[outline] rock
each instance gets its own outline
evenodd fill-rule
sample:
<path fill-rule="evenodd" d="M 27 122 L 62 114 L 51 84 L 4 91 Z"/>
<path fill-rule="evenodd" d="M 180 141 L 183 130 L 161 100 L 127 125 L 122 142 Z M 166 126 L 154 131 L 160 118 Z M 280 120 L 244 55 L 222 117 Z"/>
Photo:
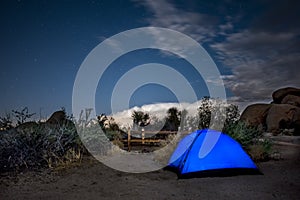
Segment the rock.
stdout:
<path fill-rule="evenodd" d="M 287 94 L 289 95 L 287 95 L 282 99 L 281 104 L 288 104 L 293 105 L 299 107 L 300 107 L 300 96 L 298 96 Z"/>
<path fill-rule="evenodd" d="M 300 135 L 300 122 L 298 122 L 300 121 L 296 122 L 294 126 L 294 130 L 293 135 L 298 136 Z"/>
<path fill-rule="evenodd" d="M 60 125 L 64 123 L 65 123 L 66 117 L 66 115 L 64 111 L 58 111 L 54 112 L 51 116 L 46 122 L 47 124 L 54 125 Z"/>
<path fill-rule="evenodd" d="M 286 104 L 273 104 L 270 108 L 267 114 L 266 120 L 267 130 L 269 132 L 271 132 L 276 135 L 280 133 L 283 129 L 288 129 L 295 128 L 294 134 L 299 125 L 300 125 L 300 108 L 292 105 Z"/>
<path fill-rule="evenodd" d="M 51 116 L 43 125 L 45 128 L 52 129 L 58 129 L 63 127 L 65 129 L 63 130 L 74 131 L 76 132 L 76 127 L 73 121 L 68 119 L 64 111 L 55 111 Z"/>
<path fill-rule="evenodd" d="M 268 138 L 273 136 L 273 134 L 269 132 L 264 132 L 263 134 L 263 138 L 264 137 Z"/>
<path fill-rule="evenodd" d="M 247 107 L 241 115 L 240 120 L 245 122 L 251 126 L 262 127 L 264 132 L 265 127 L 267 128 L 266 131 L 270 132 L 275 135 L 281 134 L 290 135 L 300 135 L 300 89 L 291 87 L 287 87 L 276 90 L 272 95 L 273 99 L 273 103 L 269 104 L 254 104 Z"/>
<path fill-rule="evenodd" d="M 270 154 L 270 159 L 275 160 L 281 160 L 282 158 L 281 154 L 278 152 L 272 152 L 274 153 Z"/>
<path fill-rule="evenodd" d="M 245 122 L 246 123 L 251 126 L 254 126 L 265 125 L 265 122 L 268 112 L 272 105 L 270 104 L 254 104 L 247 107 L 246 108 L 241 115 L 240 120 Z"/>
<path fill-rule="evenodd" d="M 283 135 L 287 135 L 292 136 L 294 133 L 294 129 L 288 129 L 286 128 L 282 130 L 281 134 Z"/>
<path fill-rule="evenodd" d="M 273 102 L 279 104 L 280 104 L 284 97 L 288 95 L 291 95 L 300 96 L 300 89 L 295 88 L 291 87 L 285 87 L 287 88 L 282 88 L 277 90 L 273 92 L 272 96 L 273 98 Z"/>

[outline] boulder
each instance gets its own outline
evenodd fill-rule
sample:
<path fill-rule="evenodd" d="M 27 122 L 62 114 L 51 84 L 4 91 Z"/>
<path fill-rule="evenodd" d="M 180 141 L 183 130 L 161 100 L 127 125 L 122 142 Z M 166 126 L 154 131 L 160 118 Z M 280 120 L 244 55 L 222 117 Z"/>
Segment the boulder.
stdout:
<path fill-rule="evenodd" d="M 288 104 L 293 105 L 299 107 L 300 107 L 300 96 L 297 96 L 289 94 L 283 98 L 281 102 L 281 104 Z"/>
<path fill-rule="evenodd" d="M 264 126 L 265 124 L 265 120 L 267 116 L 269 110 L 272 105 L 270 104 L 253 104 L 246 107 L 246 108 L 241 115 L 240 120 L 251 126 L 257 126 L 261 125 Z"/>
<path fill-rule="evenodd" d="M 299 111 L 297 115 L 294 115 L 294 118 L 292 126 L 294 129 L 294 134 L 292 135 L 296 135 L 299 136 L 300 134 L 300 116 Z"/>
<path fill-rule="evenodd" d="M 272 133 L 274 135 L 283 134 L 296 135 L 300 135 L 300 89 L 291 87 L 287 87 L 276 90 L 272 95 L 273 99 L 273 103 L 269 104 L 254 104 L 249 106 L 245 109 L 241 115 L 240 120 L 245 122 L 251 126 L 261 127 Z"/>
<path fill-rule="evenodd" d="M 46 122 L 41 124 L 45 129 L 60 131 L 77 132 L 75 124 L 72 120 L 68 119 L 65 112 L 63 111 L 55 111 Z"/>
<path fill-rule="evenodd" d="M 297 134 L 299 128 L 300 122 L 300 108 L 292 105 L 286 104 L 273 104 L 270 108 L 267 115 L 266 119 L 267 131 L 271 132 L 275 135 L 279 134 L 283 129 L 289 129 L 293 128 L 295 129 L 294 134 Z"/>
<path fill-rule="evenodd" d="M 47 124 L 54 125 L 60 125 L 65 123 L 66 119 L 66 115 L 64 111 L 58 111 L 54 112 L 46 122 Z"/>
<path fill-rule="evenodd" d="M 299 96 L 300 98 L 300 89 L 291 87 L 285 87 L 287 88 L 282 88 L 277 90 L 273 92 L 272 96 L 273 98 L 273 102 L 279 104 L 281 103 L 285 96 L 290 95 Z"/>

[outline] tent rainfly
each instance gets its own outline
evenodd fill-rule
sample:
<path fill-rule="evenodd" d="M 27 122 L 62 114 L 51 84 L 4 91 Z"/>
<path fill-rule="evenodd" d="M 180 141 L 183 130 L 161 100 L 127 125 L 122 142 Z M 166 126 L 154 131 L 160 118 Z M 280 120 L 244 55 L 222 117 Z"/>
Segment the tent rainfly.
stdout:
<path fill-rule="evenodd" d="M 198 130 L 186 136 L 178 143 L 177 147 L 173 153 L 166 168 L 176 172 L 179 178 L 201 177 L 214 176 L 227 176 L 245 174 L 262 174 L 248 155 L 247 155 L 238 142 L 237 142 L 229 136 L 221 132 L 209 129 L 205 129 L 203 130 Z"/>

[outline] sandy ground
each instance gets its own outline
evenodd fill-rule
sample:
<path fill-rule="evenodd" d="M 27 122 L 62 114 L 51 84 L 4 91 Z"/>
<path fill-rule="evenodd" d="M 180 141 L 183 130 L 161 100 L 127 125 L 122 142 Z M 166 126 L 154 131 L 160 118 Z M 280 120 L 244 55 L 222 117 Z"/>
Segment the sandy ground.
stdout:
<path fill-rule="evenodd" d="M 39 172 L 28 172 L 15 176 L 1 175 L 0 186 L 0 199 L 86 199 L 84 200 L 93 199 L 299 199 L 300 185 L 300 157 L 299 159 L 300 146 L 277 145 L 275 148 L 280 152 L 282 159 L 276 161 L 272 161 L 257 163 L 264 175 L 244 175 L 229 177 L 217 177 L 182 179 L 177 179 L 177 176 L 173 172 L 161 170 L 153 172 L 138 174 L 125 173 L 114 170 L 90 158 L 86 158 L 80 166 L 76 166 L 66 170 L 53 171 L 47 170 Z"/>

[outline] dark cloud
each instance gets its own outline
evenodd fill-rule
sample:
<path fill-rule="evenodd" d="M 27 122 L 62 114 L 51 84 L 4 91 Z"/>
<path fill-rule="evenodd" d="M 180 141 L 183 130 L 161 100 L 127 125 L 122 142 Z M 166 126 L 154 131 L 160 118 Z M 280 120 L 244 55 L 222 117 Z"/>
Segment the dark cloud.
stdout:
<path fill-rule="evenodd" d="M 275 1 L 269 2 L 264 2 L 265 9 L 255 16 L 247 28 L 243 29 L 231 34 L 227 34 L 224 41 L 212 44 L 211 46 L 217 53 L 219 58 L 232 72 L 232 76 L 227 77 L 225 80 L 226 85 L 240 101 L 253 101 L 271 99 L 271 94 L 275 89 L 286 86 L 291 86 L 300 87 L 299 71 L 300 55 L 300 25 L 298 20 L 300 16 L 299 3 L 294 1 Z"/>

